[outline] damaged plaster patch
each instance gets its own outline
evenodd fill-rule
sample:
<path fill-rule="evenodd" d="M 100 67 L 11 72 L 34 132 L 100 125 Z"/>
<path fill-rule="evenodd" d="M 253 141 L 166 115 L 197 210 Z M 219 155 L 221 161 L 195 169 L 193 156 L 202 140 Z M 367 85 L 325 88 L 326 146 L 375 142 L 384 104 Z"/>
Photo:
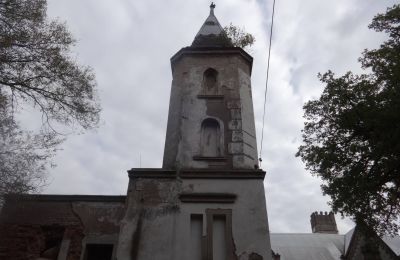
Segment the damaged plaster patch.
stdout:
<path fill-rule="evenodd" d="M 134 198 L 140 198 L 140 203 L 144 203 L 144 205 L 152 207 L 156 207 L 167 204 L 171 205 L 175 205 L 178 201 L 177 195 L 181 190 L 181 183 L 176 181 L 177 180 L 172 181 L 168 181 L 152 179 L 143 179 L 136 182 L 136 186 Z"/>
<path fill-rule="evenodd" d="M 160 191 L 162 187 L 160 187 L 161 185 L 162 184 L 157 181 L 151 180 L 147 180 L 143 182 L 142 181 L 142 186 L 141 195 L 142 193 L 141 199 L 148 205 L 157 205 L 162 203 L 165 202 L 160 194 Z"/>
<path fill-rule="evenodd" d="M 112 234 L 118 233 L 119 229 L 119 225 L 122 218 L 124 214 L 124 204 L 120 203 L 91 202 L 79 202 L 75 203 L 72 203 L 72 209 L 75 214 L 81 223 L 84 230 L 85 234 L 93 234 L 97 233 Z"/>
<path fill-rule="evenodd" d="M 128 219 L 136 219 L 139 215 L 147 221 L 155 219 L 159 217 L 180 212 L 178 195 L 182 189 L 181 181 L 172 180 L 148 179 L 140 179 L 135 182 L 134 186 L 135 186 L 134 192 L 128 196 L 132 197 L 130 209 L 127 214 Z"/>

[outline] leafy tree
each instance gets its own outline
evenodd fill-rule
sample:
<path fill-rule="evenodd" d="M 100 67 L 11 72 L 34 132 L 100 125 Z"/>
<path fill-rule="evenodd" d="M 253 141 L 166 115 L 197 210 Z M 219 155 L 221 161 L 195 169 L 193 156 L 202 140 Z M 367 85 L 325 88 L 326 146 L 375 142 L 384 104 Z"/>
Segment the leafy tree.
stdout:
<path fill-rule="evenodd" d="M 54 129 L 54 123 L 64 125 L 73 129 L 89 129 L 98 126 L 100 108 L 96 93 L 96 84 L 94 75 L 91 68 L 79 65 L 71 55 L 71 48 L 75 42 L 65 24 L 55 20 L 50 20 L 46 17 L 47 5 L 46 0 L 0 0 L 0 107 L 3 114 L 0 121 L 1 136 L 3 144 L 10 144 L 12 148 L 2 147 L 0 161 L 1 177 L 7 176 L 20 182 L 24 182 L 27 173 L 39 176 L 45 171 L 46 162 L 52 154 L 53 149 L 59 144 L 61 139 Z M 21 130 L 15 119 L 15 115 L 26 105 L 31 105 L 39 110 L 42 115 L 42 129 L 40 134 L 34 134 Z M 21 191 L 30 191 L 34 186 L 30 187 Z M 0 194 L 8 189 L 1 188 Z M 32 182 L 27 181 L 22 186 Z M 10 150 L 19 152 L 14 153 Z"/>
<path fill-rule="evenodd" d="M 233 46 L 242 48 L 249 47 L 254 44 L 255 40 L 255 38 L 252 34 L 248 33 L 246 33 L 244 29 L 238 27 L 233 25 L 231 22 L 230 25 L 224 27 L 224 31 L 226 35 L 231 41 L 233 45 Z"/>
<path fill-rule="evenodd" d="M 375 16 L 369 27 L 379 32 L 384 32 L 388 34 L 388 39 L 377 49 L 364 51 L 360 61 L 365 74 L 357 75 L 350 72 L 338 78 L 330 71 L 318 77 L 326 86 L 320 98 L 306 103 L 304 107 L 306 122 L 303 131 L 303 140 L 304 144 L 300 146 L 296 156 L 300 156 L 305 163 L 307 169 L 324 180 L 322 187 L 323 193 L 331 197 L 331 205 L 334 211 L 346 216 L 351 216 L 355 221 L 365 223 L 380 234 L 395 234 L 399 232 L 400 226 L 399 218 L 400 214 L 400 5 L 393 5 L 386 13 Z"/>
<path fill-rule="evenodd" d="M 27 102 L 39 108 L 48 123 L 53 120 L 68 125 L 76 123 L 86 129 L 98 124 L 100 110 L 95 93 L 95 82 L 94 75 L 89 67 L 79 66 L 70 55 L 70 48 L 74 45 L 74 40 L 64 24 L 54 20 L 49 22 L 46 17 L 46 0 L 0 0 L 0 80 L 1 94 L 6 97 L 13 107 L 17 107 L 19 102 Z"/>
<path fill-rule="evenodd" d="M 38 192 L 45 183 L 46 170 L 49 166 L 53 166 L 51 159 L 55 153 L 59 144 L 62 140 L 54 133 L 48 133 L 42 132 L 35 134 L 21 130 L 10 111 L 5 105 L 4 99 L 0 104 L 0 208 L 3 202 L 3 194 Z"/>

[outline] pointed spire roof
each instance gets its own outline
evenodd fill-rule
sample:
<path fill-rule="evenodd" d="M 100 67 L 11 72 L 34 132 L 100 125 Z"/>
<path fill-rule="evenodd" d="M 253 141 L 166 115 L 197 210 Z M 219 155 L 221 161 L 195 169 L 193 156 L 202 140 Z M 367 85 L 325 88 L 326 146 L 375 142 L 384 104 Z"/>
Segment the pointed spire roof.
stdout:
<path fill-rule="evenodd" d="M 222 26 L 220 24 L 214 14 L 215 4 L 211 2 L 210 9 L 210 13 L 202 26 L 199 31 L 196 35 L 194 40 L 191 47 L 231 47 L 232 45 L 231 41 L 227 37 Z"/>

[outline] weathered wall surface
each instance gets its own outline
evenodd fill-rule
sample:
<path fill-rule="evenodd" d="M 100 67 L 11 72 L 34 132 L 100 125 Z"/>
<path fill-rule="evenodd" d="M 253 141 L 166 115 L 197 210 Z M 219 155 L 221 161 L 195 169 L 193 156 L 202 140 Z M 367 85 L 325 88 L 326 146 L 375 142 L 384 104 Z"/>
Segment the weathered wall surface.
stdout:
<path fill-rule="evenodd" d="M 128 190 L 127 211 L 122 222 L 117 256 L 119 260 L 135 259 L 140 260 L 149 260 L 153 259 L 164 260 L 179 260 L 194 259 L 191 243 L 191 220 L 194 215 L 203 217 L 203 238 L 213 236 L 207 230 L 210 226 L 207 221 L 209 211 L 218 212 L 229 212 L 231 219 L 231 231 L 232 241 L 227 241 L 232 247 L 232 259 L 245 260 L 266 260 L 271 258 L 268 223 L 264 195 L 264 188 L 262 179 L 249 179 L 242 176 L 240 180 L 229 177 L 229 171 L 221 178 L 200 179 L 179 175 L 174 178 L 162 178 L 162 170 L 159 170 L 160 178 L 131 178 Z"/>
<path fill-rule="evenodd" d="M 172 259 L 172 252 L 171 248 L 174 243 L 172 236 L 176 231 L 175 222 L 175 214 L 179 211 L 178 196 L 181 185 L 176 179 L 132 179 L 129 184 L 128 189 L 127 208 L 125 216 L 121 222 L 121 226 L 117 256 L 118 260 L 139 259 Z"/>
<path fill-rule="evenodd" d="M 189 53 L 184 55 L 177 61 L 172 63 L 173 75 L 164 157 L 163 168 L 171 169 L 190 168 L 206 168 L 210 167 L 225 168 L 242 168 L 253 169 L 257 164 L 257 152 L 250 78 L 251 70 L 251 62 L 238 53 L 225 52 L 221 50 L 212 53 L 194 54 Z M 223 150 L 220 160 L 208 160 L 201 157 L 201 131 L 202 121 L 207 118 L 212 118 L 220 122 L 223 136 Z M 212 94 L 206 93 L 204 82 L 204 73 L 211 68 L 217 72 L 216 92 Z"/>
<path fill-rule="evenodd" d="M 35 259 L 41 257 L 58 257 L 62 260 L 78 260 L 82 259 L 85 242 L 108 242 L 116 244 L 118 236 L 120 220 L 124 214 L 125 208 L 123 197 L 115 196 L 101 201 L 106 196 L 72 196 L 50 195 L 28 195 L 8 198 L 1 212 L 0 219 L 0 259 Z M 115 240 L 110 242 L 110 237 Z M 106 236 L 108 241 L 103 240 Z"/>
<path fill-rule="evenodd" d="M 257 156 L 257 146 L 255 125 L 253 107 L 251 85 L 250 79 L 249 72 L 240 68 L 238 70 L 239 86 L 239 90 L 241 105 L 241 110 L 240 108 L 241 115 L 242 129 L 236 133 L 242 138 L 237 141 L 242 141 L 243 145 L 242 151 L 233 156 L 233 164 L 234 168 L 245 168 L 245 166 L 253 166 L 258 165 Z M 232 141 L 236 141 L 233 137 Z"/>

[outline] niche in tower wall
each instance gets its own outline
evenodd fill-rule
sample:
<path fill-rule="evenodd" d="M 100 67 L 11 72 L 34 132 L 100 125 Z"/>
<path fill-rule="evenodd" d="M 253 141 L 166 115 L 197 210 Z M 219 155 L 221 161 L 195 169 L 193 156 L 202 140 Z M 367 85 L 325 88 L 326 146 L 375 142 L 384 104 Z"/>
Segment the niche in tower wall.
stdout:
<path fill-rule="evenodd" d="M 211 118 L 208 118 L 202 121 L 201 127 L 200 150 L 202 157 L 220 157 L 223 155 L 222 151 L 223 145 L 221 144 L 222 140 L 222 136 L 221 129 L 219 122 L 215 119 Z"/>
<path fill-rule="evenodd" d="M 209 68 L 204 72 L 203 77 L 203 91 L 205 95 L 217 95 L 218 93 L 217 81 L 218 73 L 215 69 Z"/>

